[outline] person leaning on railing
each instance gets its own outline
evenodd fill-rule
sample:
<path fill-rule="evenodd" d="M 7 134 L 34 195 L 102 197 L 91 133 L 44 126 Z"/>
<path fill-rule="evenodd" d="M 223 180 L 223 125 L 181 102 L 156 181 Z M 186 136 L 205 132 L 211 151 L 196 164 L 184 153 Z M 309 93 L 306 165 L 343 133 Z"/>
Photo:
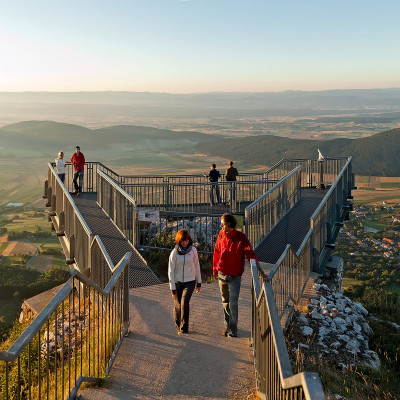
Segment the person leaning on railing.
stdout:
<path fill-rule="evenodd" d="M 245 234 L 236 230 L 236 220 L 234 216 L 226 212 L 221 218 L 221 228 L 215 245 L 213 259 L 213 275 L 218 278 L 225 320 L 225 327 L 222 333 L 224 336 L 233 337 L 237 337 L 238 313 L 238 302 L 241 284 L 241 277 L 244 271 L 245 259 L 246 257 L 250 263 L 250 259 L 257 259 L 250 242 Z"/>
<path fill-rule="evenodd" d="M 187 229 L 180 229 L 175 238 L 176 245 L 170 254 L 169 260 L 168 273 L 169 281 L 172 297 L 174 300 L 174 317 L 177 334 L 187 334 L 189 327 L 189 302 L 196 286 L 196 293 L 200 292 L 201 284 L 201 273 L 197 250 L 193 245 L 192 239 Z"/>
<path fill-rule="evenodd" d="M 211 206 L 215 206 L 214 197 L 214 191 L 216 196 L 217 204 L 221 204 L 220 192 L 218 182 L 219 177 L 220 179 L 220 173 L 216 168 L 216 164 L 212 163 L 210 167 L 212 167 L 211 168 L 208 174 L 202 174 L 209 179 L 210 183 L 210 194 L 209 192 Z"/>
<path fill-rule="evenodd" d="M 76 145 L 75 152 L 71 158 L 71 163 L 74 167 L 74 171 L 73 182 L 75 190 L 72 194 L 75 194 L 79 196 L 82 192 L 82 185 L 84 173 L 85 158 L 83 154 L 83 153 L 80 152 L 80 147 Z M 79 186 L 77 183 L 78 178 L 79 180 Z"/>

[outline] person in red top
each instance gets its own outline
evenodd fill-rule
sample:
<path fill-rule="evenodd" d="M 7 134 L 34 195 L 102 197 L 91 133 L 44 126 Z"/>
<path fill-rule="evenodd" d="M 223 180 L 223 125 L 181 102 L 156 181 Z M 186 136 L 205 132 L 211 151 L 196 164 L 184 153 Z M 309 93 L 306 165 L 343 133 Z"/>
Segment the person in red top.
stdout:
<path fill-rule="evenodd" d="M 83 154 L 83 153 L 80 152 L 80 147 L 76 145 L 75 152 L 71 158 L 71 164 L 74 165 L 74 171 L 73 182 L 75 190 L 72 194 L 75 194 L 79 196 L 82 192 L 82 185 L 84 173 L 85 158 Z M 79 177 L 79 185 L 78 185 L 77 181 Z"/>
<path fill-rule="evenodd" d="M 247 237 L 244 233 L 236 230 L 236 220 L 234 216 L 228 213 L 224 213 L 221 219 L 221 230 L 219 234 L 215 245 L 213 259 L 213 274 L 218 278 L 224 312 L 225 322 L 225 328 L 223 331 L 223 336 L 237 337 L 238 309 L 238 304 L 241 282 L 241 277 L 244 271 L 245 259 L 257 258 Z"/>

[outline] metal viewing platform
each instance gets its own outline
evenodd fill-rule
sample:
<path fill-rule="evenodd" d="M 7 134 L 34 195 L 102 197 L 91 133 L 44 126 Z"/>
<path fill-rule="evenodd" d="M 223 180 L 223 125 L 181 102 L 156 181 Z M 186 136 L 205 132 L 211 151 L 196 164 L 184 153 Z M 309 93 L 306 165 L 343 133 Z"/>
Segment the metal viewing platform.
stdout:
<path fill-rule="evenodd" d="M 351 157 L 338 158 L 282 160 L 263 174 L 241 174 L 237 182 L 210 183 L 201 175 L 146 176 L 120 175 L 99 162 L 86 162 L 82 196 L 71 196 L 73 168 L 67 167 L 65 186 L 60 180 L 52 164 L 48 164 L 48 176 L 45 187 L 50 222 L 59 239 L 71 270 L 71 278 L 10 348 L 0 353 L 0 398 L 75 398 L 83 382 L 98 382 L 111 374 L 108 388 L 86 389 L 81 392 L 85 399 L 104 398 L 222 399 L 244 396 L 254 387 L 259 397 L 265 399 L 326 399 L 318 374 L 310 372 L 293 375 L 282 330 L 283 316 L 301 299 L 311 273 L 324 271 L 339 230 L 352 207 L 351 195 L 354 179 L 351 169 Z M 194 296 L 191 305 L 191 335 L 183 338 L 174 334 L 170 293 L 167 284 L 161 284 L 139 252 L 152 250 L 171 251 L 176 232 L 183 227 L 188 228 L 200 252 L 211 254 L 218 234 L 221 215 L 225 212 L 233 213 L 254 247 L 259 261 L 270 264 L 267 270 L 253 260 L 244 275 L 240 301 L 239 336 L 235 342 L 221 336 L 222 318 L 218 284 L 203 285 L 201 293 Z"/>

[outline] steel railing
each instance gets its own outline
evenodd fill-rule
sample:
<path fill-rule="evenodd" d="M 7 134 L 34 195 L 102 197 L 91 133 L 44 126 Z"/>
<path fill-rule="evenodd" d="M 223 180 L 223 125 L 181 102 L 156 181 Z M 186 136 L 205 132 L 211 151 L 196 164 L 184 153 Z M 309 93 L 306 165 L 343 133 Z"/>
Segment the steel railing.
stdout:
<path fill-rule="evenodd" d="M 54 399 L 75 398 L 78 389 L 82 382 L 97 382 L 108 375 L 117 351 L 125 334 L 127 333 L 129 324 L 128 267 L 131 254 L 127 253 L 116 266 L 109 265 L 112 276 L 104 289 L 96 284 L 76 269 L 71 270 L 71 277 L 42 311 L 11 346 L 8 350 L 0 352 L 0 399 Z M 96 238 L 97 243 L 101 243 L 100 239 Z"/>
<path fill-rule="evenodd" d="M 97 184 L 98 190 L 97 197 L 97 201 L 99 205 L 120 230 L 133 246 L 136 246 L 138 241 L 136 228 L 137 210 L 136 200 L 134 199 L 127 193 L 112 179 L 106 174 L 100 170 L 97 171 Z"/>
<path fill-rule="evenodd" d="M 335 179 L 332 185 L 323 199 L 311 217 L 311 228 L 313 232 L 312 239 L 312 243 L 314 262 L 314 271 L 319 272 L 320 268 L 325 262 L 330 250 L 332 249 L 342 222 L 345 216 L 351 207 L 349 200 L 351 197 L 351 191 L 353 184 L 353 176 L 351 168 L 352 157 L 349 157 L 345 165 Z"/>
<path fill-rule="evenodd" d="M 90 268 L 90 249 L 93 238 L 93 234 L 77 208 L 70 194 L 59 178 L 52 165 L 48 163 L 48 180 L 45 186 L 45 197 L 47 198 L 50 209 L 49 216 L 50 216 L 55 230 L 60 239 L 68 264 L 76 263 L 77 269 L 86 274 L 90 271 L 85 271 Z"/>
<path fill-rule="evenodd" d="M 258 394 L 260 398 L 271 400 L 290 399 L 297 400 L 322 400 L 326 399 L 318 373 L 303 373 L 293 374 L 279 317 L 271 284 L 266 282 L 262 272 L 255 260 L 251 260 L 252 288 L 252 327 L 251 334 L 253 346 L 254 360 Z"/>
<path fill-rule="evenodd" d="M 322 182 L 332 183 L 336 178 L 346 163 L 348 158 L 346 157 L 338 157 L 334 158 L 326 157 L 323 162 L 322 180 L 321 177 L 321 161 L 317 160 L 305 159 L 297 158 L 299 159 L 282 159 L 272 167 L 266 171 L 264 175 L 266 179 L 279 180 L 281 179 L 300 164 L 302 169 L 301 178 L 301 187 L 314 187 L 317 183 Z"/>
<path fill-rule="evenodd" d="M 291 209 L 301 198 L 300 182 L 301 172 L 301 167 L 299 164 L 291 171 L 281 178 L 277 184 L 248 206 L 245 208 L 245 232 L 255 249 L 261 241 Z"/>
<path fill-rule="evenodd" d="M 345 216 L 348 211 L 348 197 L 351 193 L 352 181 L 353 179 L 351 169 L 351 157 L 349 157 L 325 196 L 311 217 L 310 228 L 298 250 L 294 251 L 290 245 L 287 245 L 285 250 L 282 254 L 269 274 L 266 278 L 271 283 L 276 300 L 277 309 L 281 318 L 291 299 L 296 304 L 301 297 L 306 285 L 311 272 L 321 272 L 322 267 L 326 261 L 330 250 L 333 246 L 338 231 Z"/>
<path fill-rule="evenodd" d="M 173 210 L 185 212 L 222 213 L 218 206 L 218 196 L 224 211 L 238 213 L 243 213 L 246 206 L 259 197 L 267 190 L 276 183 L 272 181 L 260 180 L 258 181 L 244 181 L 212 183 L 208 182 L 188 183 L 177 182 L 175 183 L 138 183 L 120 184 L 121 188 L 137 201 L 138 207 L 151 209 L 166 210 Z"/>

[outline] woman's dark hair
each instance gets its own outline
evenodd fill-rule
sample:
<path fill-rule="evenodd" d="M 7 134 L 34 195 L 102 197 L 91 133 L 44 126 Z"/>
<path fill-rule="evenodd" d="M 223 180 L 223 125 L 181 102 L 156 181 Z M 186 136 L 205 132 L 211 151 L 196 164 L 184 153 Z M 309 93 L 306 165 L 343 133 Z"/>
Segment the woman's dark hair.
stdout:
<path fill-rule="evenodd" d="M 237 224 L 236 218 L 233 215 L 228 213 L 224 213 L 222 217 L 223 220 L 227 225 L 228 223 L 231 228 L 235 228 Z"/>
<path fill-rule="evenodd" d="M 212 164 L 211 165 L 212 168 L 216 168 L 216 164 L 214 163 Z"/>
<path fill-rule="evenodd" d="M 182 229 L 178 231 L 175 237 L 175 241 L 178 246 L 182 240 L 189 240 L 189 245 L 192 245 L 193 243 L 192 239 L 187 229 Z"/>

